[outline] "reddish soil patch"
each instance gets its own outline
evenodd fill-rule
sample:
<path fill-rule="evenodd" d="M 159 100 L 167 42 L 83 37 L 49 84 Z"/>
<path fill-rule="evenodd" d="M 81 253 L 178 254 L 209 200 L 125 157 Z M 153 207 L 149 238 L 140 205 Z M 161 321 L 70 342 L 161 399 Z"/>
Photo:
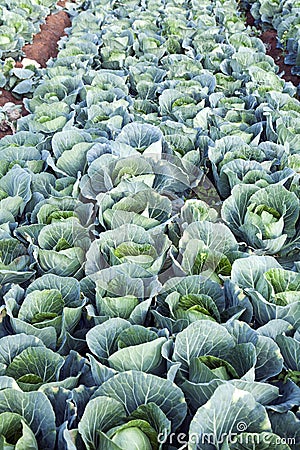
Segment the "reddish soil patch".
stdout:
<path fill-rule="evenodd" d="M 5 103 L 10 102 L 12 102 L 16 104 L 21 104 L 23 103 L 22 99 L 19 100 L 14 97 L 10 92 L 3 89 L 1 89 L 2 95 L 1 93 L 0 100 L 0 105 L 1 107 L 5 105 Z"/>
<path fill-rule="evenodd" d="M 274 29 L 265 31 L 261 34 L 260 39 L 264 42 L 266 46 L 266 53 L 272 57 L 279 68 L 279 73 L 283 72 L 282 77 L 285 81 L 290 81 L 296 86 L 298 86 L 300 82 L 300 77 L 296 75 L 292 75 L 291 72 L 292 66 L 284 64 L 284 55 L 282 49 L 276 48 L 277 40 L 277 33 Z"/>
<path fill-rule="evenodd" d="M 59 0 L 57 3 L 58 6 L 65 7 L 67 2 L 73 2 L 73 0 Z"/>
<path fill-rule="evenodd" d="M 246 14 L 246 25 L 251 26 L 255 26 L 255 21 L 251 13 L 249 12 L 251 11 L 247 11 Z"/>
<path fill-rule="evenodd" d="M 69 17 L 65 11 L 61 11 L 57 13 L 49 16 L 46 18 L 46 23 L 41 25 L 41 31 L 35 36 L 32 44 L 28 44 L 23 47 L 26 57 L 34 60 L 38 62 L 42 67 L 46 67 L 47 61 L 52 57 L 56 57 L 58 52 L 57 43 L 60 38 L 65 34 L 64 29 L 71 26 L 71 22 Z"/>
<path fill-rule="evenodd" d="M 277 33 L 275 29 L 271 29 L 262 32 L 259 37 L 264 43 L 266 47 L 266 53 L 273 58 L 276 64 L 279 68 L 279 73 L 286 82 L 290 81 L 296 86 L 298 86 L 300 82 L 300 77 L 296 75 L 292 75 L 291 72 L 292 66 L 284 64 L 284 58 L 285 56 L 282 49 L 276 47 L 277 45 Z M 250 26 L 256 26 L 255 21 L 249 10 L 246 13 L 246 24 Z"/>
<path fill-rule="evenodd" d="M 6 103 L 11 102 L 15 104 L 21 105 L 22 103 L 22 115 L 24 116 L 29 114 L 29 112 L 24 108 L 22 99 L 17 99 L 8 91 L 1 89 L 0 101 L 0 105 L 1 107 L 5 105 Z M 13 133 L 11 129 L 6 130 L 8 131 L 0 131 L 0 139 L 5 136 Z"/>

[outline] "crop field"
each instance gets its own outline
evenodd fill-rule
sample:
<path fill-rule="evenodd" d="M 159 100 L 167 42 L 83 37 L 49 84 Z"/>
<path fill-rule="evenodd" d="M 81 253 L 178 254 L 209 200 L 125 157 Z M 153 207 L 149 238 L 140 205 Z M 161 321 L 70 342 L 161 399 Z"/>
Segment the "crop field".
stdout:
<path fill-rule="evenodd" d="M 300 0 L 73 0 L 1 0 L 0 9 L 0 450 L 300 450 L 300 88 Z"/>

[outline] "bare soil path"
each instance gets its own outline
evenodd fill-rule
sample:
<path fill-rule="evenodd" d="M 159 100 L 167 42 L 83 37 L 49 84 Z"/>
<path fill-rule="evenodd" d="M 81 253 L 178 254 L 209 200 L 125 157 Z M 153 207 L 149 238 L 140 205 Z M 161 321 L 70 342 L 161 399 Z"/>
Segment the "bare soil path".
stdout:
<path fill-rule="evenodd" d="M 286 81 L 290 81 L 296 86 L 298 86 L 300 82 L 300 77 L 296 75 L 291 75 L 291 70 L 292 66 L 284 64 L 284 54 L 281 48 L 277 48 L 277 33 L 275 29 L 271 29 L 262 32 L 258 37 L 263 41 L 266 46 L 266 53 L 273 58 L 276 64 L 279 68 L 279 74 L 283 73 L 282 74 L 282 78 Z M 254 19 L 249 11 L 246 15 L 246 21 L 247 25 L 251 26 L 255 26 Z"/>

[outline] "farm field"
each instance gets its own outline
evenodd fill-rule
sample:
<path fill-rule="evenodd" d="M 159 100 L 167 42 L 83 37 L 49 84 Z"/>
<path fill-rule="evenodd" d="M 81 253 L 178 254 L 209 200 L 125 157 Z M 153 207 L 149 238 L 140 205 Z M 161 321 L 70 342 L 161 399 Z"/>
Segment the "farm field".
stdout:
<path fill-rule="evenodd" d="M 288 0 L 258 1 L 214 0 L 91 0 L 83 1 L 27 0 L 4 0 L 0 6 L 0 260 L 0 449 L 10 450 L 299 450 L 300 444 L 300 122 L 299 80 L 300 72 L 299 2 Z"/>

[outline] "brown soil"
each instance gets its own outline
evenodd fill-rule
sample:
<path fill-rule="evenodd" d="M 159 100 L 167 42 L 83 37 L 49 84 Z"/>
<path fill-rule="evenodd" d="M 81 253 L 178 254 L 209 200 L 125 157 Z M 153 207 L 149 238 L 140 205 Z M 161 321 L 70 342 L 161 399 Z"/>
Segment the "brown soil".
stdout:
<path fill-rule="evenodd" d="M 29 113 L 25 108 L 23 104 L 23 100 L 21 99 L 17 99 L 8 91 L 1 89 L 0 102 L 0 107 L 4 106 L 6 103 L 11 102 L 15 104 L 21 105 L 22 103 L 22 115 L 24 116 L 29 114 Z M 10 129 L 6 130 L 8 131 L 0 131 L 0 139 L 5 136 L 9 134 L 12 134 L 12 130 Z"/>
<path fill-rule="evenodd" d="M 276 36 L 277 38 L 277 33 L 274 29 L 265 31 L 261 34 L 260 39 L 264 42 L 266 46 L 266 50 L 268 55 L 272 56 L 275 62 L 279 68 L 279 73 L 282 73 L 282 78 L 286 81 L 290 81 L 296 86 L 298 86 L 300 82 L 300 77 L 296 75 L 292 75 L 291 72 L 292 66 L 284 64 L 284 54 L 282 49 L 276 48 L 277 41 Z"/>
<path fill-rule="evenodd" d="M 61 7 L 65 7 L 67 2 L 72 3 L 70 2 L 75 2 L 75 0 L 59 0 L 57 3 L 57 5 Z"/>
<path fill-rule="evenodd" d="M 58 52 L 57 43 L 60 38 L 65 34 L 64 29 L 71 25 L 70 19 L 66 12 L 60 10 L 58 13 L 48 16 L 45 24 L 42 24 L 40 33 L 35 36 L 32 44 L 28 44 L 23 47 L 23 51 L 24 51 L 27 58 L 32 59 L 38 62 L 42 67 L 46 67 L 47 61 L 52 57 L 56 57 Z"/>
<path fill-rule="evenodd" d="M 298 86 L 300 82 L 300 77 L 295 75 L 291 75 L 291 70 L 292 66 L 284 64 L 284 58 L 285 56 L 282 49 L 276 47 L 277 43 L 277 32 L 273 29 L 262 31 L 259 37 L 264 43 L 266 47 L 266 53 L 273 58 L 276 64 L 279 68 L 279 73 L 286 82 L 290 81 L 296 86 Z M 246 16 L 246 24 L 250 26 L 255 26 L 254 18 L 248 10 Z"/>
<path fill-rule="evenodd" d="M 7 102 L 12 102 L 16 104 L 21 104 L 23 103 L 22 99 L 19 100 L 17 99 L 8 91 L 1 89 L 2 93 L 0 97 L 0 107 L 4 106 Z"/>
<path fill-rule="evenodd" d="M 34 36 L 33 43 L 25 45 L 23 49 L 25 57 L 36 61 L 43 67 L 45 67 L 48 60 L 57 56 L 58 51 L 57 44 L 60 38 L 65 34 L 64 29 L 71 26 L 71 22 L 67 13 L 63 11 L 58 11 L 60 12 L 48 16 L 45 23 L 41 25 L 41 30 L 38 34 Z M 3 89 L 2 88 L 0 98 L 0 106 L 2 106 L 8 102 L 12 102 L 16 104 L 23 104 L 22 99 L 18 100 L 9 92 Z M 4 132 L 0 132 L 0 138 L 1 138 L 8 134 L 12 134 L 11 130 Z M 60 7 L 64 7 L 67 0 L 62 0 L 57 3 Z M 27 115 L 28 113 L 23 106 L 22 111 L 22 115 Z M 22 67 L 22 63 L 17 63 L 15 67 Z"/>
<path fill-rule="evenodd" d="M 251 26 L 255 26 L 255 21 L 251 13 L 249 12 L 251 11 L 247 11 L 246 14 L 246 25 Z"/>

